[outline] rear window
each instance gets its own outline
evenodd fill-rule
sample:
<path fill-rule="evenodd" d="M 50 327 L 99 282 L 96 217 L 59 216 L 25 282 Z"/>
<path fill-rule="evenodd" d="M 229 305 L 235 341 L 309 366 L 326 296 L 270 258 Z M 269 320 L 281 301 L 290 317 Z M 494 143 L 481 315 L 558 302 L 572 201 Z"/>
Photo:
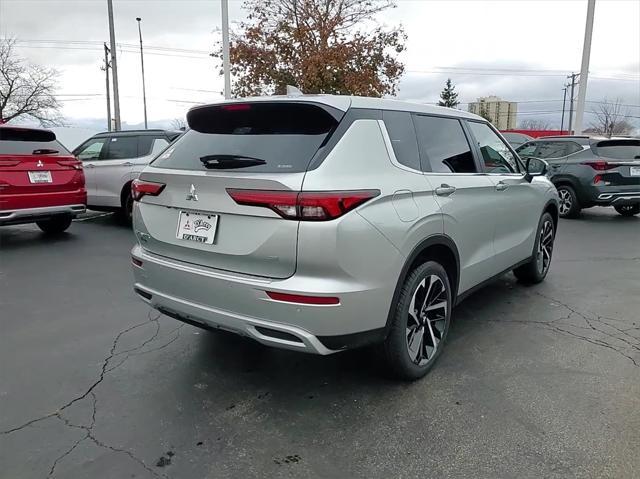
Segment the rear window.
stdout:
<path fill-rule="evenodd" d="M 2 127 L 0 130 L 0 154 L 26 155 L 37 154 L 55 154 L 70 155 L 69 151 L 57 141 L 54 133 L 46 130 L 35 130 L 16 128 L 10 128 Z"/>
<path fill-rule="evenodd" d="M 202 107 L 190 111 L 187 116 L 190 129 L 153 162 L 154 166 L 173 169 L 198 170 L 215 169 L 234 170 L 238 169 L 244 172 L 304 172 L 315 154 L 328 138 L 339 122 L 338 118 L 342 113 L 311 104 L 299 103 L 261 103 L 239 103 Z"/>
<path fill-rule="evenodd" d="M 640 140 L 609 140 L 607 141 L 601 141 L 596 144 L 595 151 L 596 155 L 608 158 L 626 160 L 640 159 Z"/>

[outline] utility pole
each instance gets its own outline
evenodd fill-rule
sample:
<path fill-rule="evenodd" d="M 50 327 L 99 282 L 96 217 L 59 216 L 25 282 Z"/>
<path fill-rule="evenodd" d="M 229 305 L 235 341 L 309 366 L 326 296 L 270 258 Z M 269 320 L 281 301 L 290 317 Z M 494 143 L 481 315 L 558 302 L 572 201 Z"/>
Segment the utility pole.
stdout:
<path fill-rule="evenodd" d="M 590 58 L 595 6 L 595 0 L 588 0 L 586 25 L 585 30 L 580 77 L 580 85 L 578 95 L 576 113 L 575 127 L 577 134 L 581 134 L 582 132 L 584 114 L 586 99 L 586 95 Z"/>
<path fill-rule="evenodd" d="M 566 99 L 567 89 L 567 85 L 565 85 L 565 87 L 563 89 L 564 94 L 563 95 L 563 105 L 562 109 L 561 126 L 561 130 L 560 128 L 561 134 L 564 130 L 564 121 L 565 111 Z"/>
<path fill-rule="evenodd" d="M 222 24 L 223 61 L 224 83 L 224 93 L 225 99 L 231 98 L 230 70 L 229 33 L 228 6 L 228 0 L 221 0 Z"/>
<path fill-rule="evenodd" d="M 573 135 L 573 120 L 574 104 L 574 100 L 575 96 L 574 95 L 575 87 L 577 83 L 576 78 L 580 75 L 572 72 L 571 76 L 566 77 L 571 79 L 570 88 L 570 104 L 568 124 L 569 135 Z"/>
<path fill-rule="evenodd" d="M 117 131 L 121 130 L 120 105 L 119 100 L 118 76 L 116 47 L 114 27 L 112 0 L 107 0 L 108 8 L 108 16 L 110 40 L 111 64 L 113 79 L 114 107 L 115 125 L 115 130 Z"/>
<path fill-rule="evenodd" d="M 111 104 L 110 95 L 109 72 L 110 65 L 109 60 L 109 54 L 110 52 L 105 41 L 104 46 L 104 54 L 105 56 L 104 61 L 105 63 L 103 68 L 102 68 L 105 72 L 106 96 L 107 106 L 107 130 L 111 132 Z"/>
<path fill-rule="evenodd" d="M 141 67 L 142 75 L 143 103 L 144 111 L 144 128 L 146 129 L 148 128 L 147 119 L 146 95 L 145 82 L 144 64 L 143 51 L 143 44 L 141 30 L 141 18 L 137 16 L 136 20 L 138 24 L 139 35 L 140 45 Z"/>

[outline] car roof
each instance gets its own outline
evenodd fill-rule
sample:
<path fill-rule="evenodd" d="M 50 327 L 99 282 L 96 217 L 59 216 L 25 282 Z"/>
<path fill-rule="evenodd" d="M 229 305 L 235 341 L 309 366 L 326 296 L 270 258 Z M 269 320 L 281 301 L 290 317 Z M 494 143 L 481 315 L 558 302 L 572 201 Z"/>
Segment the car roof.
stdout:
<path fill-rule="evenodd" d="M 197 109 L 211 105 L 216 105 L 228 103 L 263 102 L 295 102 L 318 103 L 332 107 L 345 112 L 350 108 L 402 111 L 463 118 L 485 121 L 482 117 L 462 110 L 410 102 L 381 98 L 339 95 L 309 94 L 301 95 L 279 95 L 255 97 L 216 101 L 206 105 L 199 105 L 192 109 Z"/>

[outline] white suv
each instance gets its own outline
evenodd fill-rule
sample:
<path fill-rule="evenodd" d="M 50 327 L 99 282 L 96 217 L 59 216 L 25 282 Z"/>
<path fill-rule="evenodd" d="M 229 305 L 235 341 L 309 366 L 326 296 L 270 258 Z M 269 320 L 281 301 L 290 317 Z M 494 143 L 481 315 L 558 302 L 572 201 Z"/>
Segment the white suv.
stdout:
<path fill-rule="evenodd" d="M 86 181 L 88 207 L 95 210 L 114 211 L 120 211 L 127 222 L 131 222 L 131 213 L 132 203 L 130 193 L 130 184 L 151 160 L 181 134 L 181 132 L 158 130 L 129 130 L 117 132 L 106 132 L 95 135 L 76 148 L 73 153 L 83 164 Z"/>
<path fill-rule="evenodd" d="M 324 355 L 376 342 L 390 369 L 399 377 L 413 379 L 425 375 L 443 349 L 454 304 L 488 281 L 511 270 L 524 282 L 542 282 L 549 269 L 558 217 L 557 191 L 545 175 L 546 163 L 533 159 L 525 166 L 496 130 L 481 117 L 457 110 L 371 98 L 330 96 L 297 96 L 239 100 L 194 108 L 188 114 L 190 129 L 143 171 L 133 183 L 135 233 L 138 241 L 132 252 L 136 293 L 158 311 L 182 321 L 205 328 L 229 330 L 272 346 Z"/>

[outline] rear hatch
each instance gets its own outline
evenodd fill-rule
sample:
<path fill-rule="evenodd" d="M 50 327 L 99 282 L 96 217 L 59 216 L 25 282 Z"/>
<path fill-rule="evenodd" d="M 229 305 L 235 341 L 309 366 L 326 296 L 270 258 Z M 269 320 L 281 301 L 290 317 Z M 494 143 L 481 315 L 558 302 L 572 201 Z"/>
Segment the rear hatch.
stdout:
<path fill-rule="evenodd" d="M 640 183 L 640 140 L 636 139 L 613 139 L 609 140 L 603 140 L 594 142 L 591 146 L 592 151 L 599 159 L 594 162 L 586 162 L 600 173 L 601 180 L 608 185 L 615 186 L 629 187 L 636 190 Z"/>
<path fill-rule="evenodd" d="M 0 209 L 5 210 L 54 206 L 58 206 L 57 199 L 65 200 L 60 194 L 81 189 L 84 184 L 84 177 L 80 162 L 61 144 L 57 141 L 54 133 L 49 131 L 1 126 L 0 131 Z"/>
<path fill-rule="evenodd" d="M 313 157 L 319 154 L 344 114 L 342 110 L 318 103 L 279 101 L 258 101 L 254 102 L 221 104 L 192 109 L 188 115 L 190 129 L 141 173 L 140 182 L 153 182 L 165 185 L 157 196 L 145 195 L 139 201 L 139 212 L 144 224 L 135 227 L 145 228 L 149 236 L 141 243 L 145 249 L 156 254 L 186 262 L 232 272 L 274 278 L 285 278 L 295 274 L 298 220 L 287 219 L 273 209 L 240 204 L 231 197 L 228 190 L 257 190 L 263 195 L 275 192 L 295 195 L 301 188 L 305 173 Z"/>

